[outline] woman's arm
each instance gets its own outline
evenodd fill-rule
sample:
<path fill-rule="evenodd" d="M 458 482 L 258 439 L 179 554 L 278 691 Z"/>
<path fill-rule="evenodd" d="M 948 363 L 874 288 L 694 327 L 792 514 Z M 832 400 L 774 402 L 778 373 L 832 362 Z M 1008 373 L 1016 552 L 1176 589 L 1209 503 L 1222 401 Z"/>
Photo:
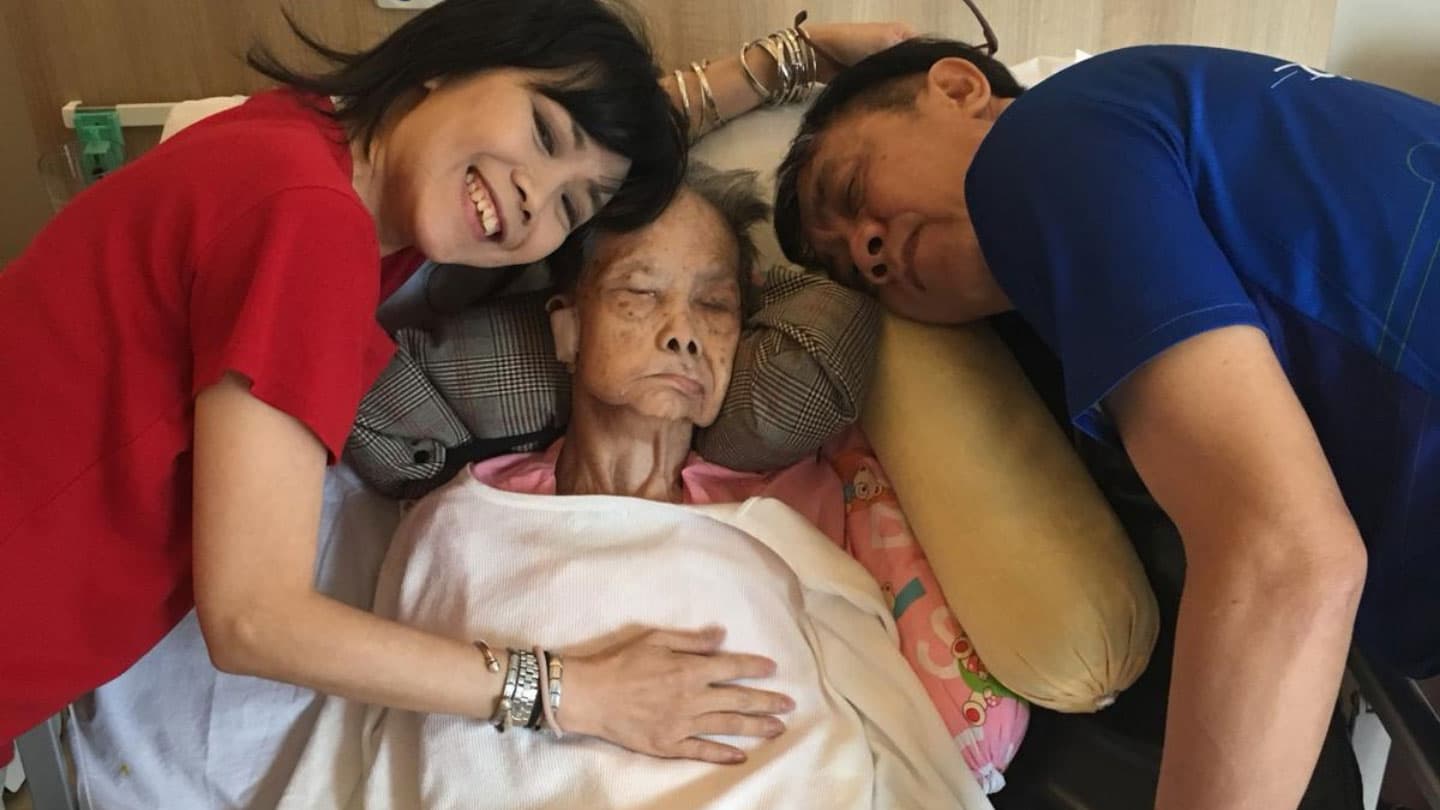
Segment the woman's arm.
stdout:
<path fill-rule="evenodd" d="M 375 617 L 316 593 L 312 586 L 326 454 L 318 440 L 298 421 L 250 395 L 248 382 L 233 374 L 201 394 L 196 403 L 196 445 L 194 465 L 194 578 L 198 616 L 213 662 L 220 669 L 295 683 L 367 702 L 412 710 L 484 717 L 491 713 L 503 676 L 488 671 L 481 655 L 468 642 L 441 638 Z"/>
<path fill-rule="evenodd" d="M 312 587 L 326 450 L 301 422 L 252 396 L 245 378 L 230 374 L 196 398 L 194 482 L 194 580 L 198 617 L 212 659 L 218 669 L 290 682 L 368 703 L 410 710 L 487 718 L 494 710 L 504 675 L 490 672 L 470 640 L 445 639 L 360 611 L 315 592 Z M 724 635 L 713 630 L 695 633 L 653 632 L 587 658 L 567 658 L 562 723 L 570 731 L 597 736 L 646 754 L 732 763 L 744 758 L 736 748 L 696 738 L 700 734 L 776 735 L 784 728 L 772 715 L 789 711 L 792 704 L 782 695 L 721 683 L 773 674 L 774 663 L 758 656 L 716 653 Z"/>
<path fill-rule="evenodd" d="M 916 34 L 906 23 L 875 23 L 805 24 L 803 28 L 817 48 L 818 82 L 827 82 L 842 69 L 871 54 L 894 45 Z M 731 52 L 713 57 L 703 69 L 722 119 L 729 121 L 760 106 L 764 100 L 747 77 L 742 66 L 739 45 Z M 757 46 L 746 49 L 745 63 L 758 81 L 769 90 L 780 87 L 781 77 L 776 61 L 764 48 Z M 701 120 L 703 93 L 696 73 L 686 64 L 679 72 L 685 83 L 693 134 Z M 673 70 L 661 82 L 675 106 L 684 113 L 685 107 Z M 707 113 L 707 130 L 714 128 Z"/>

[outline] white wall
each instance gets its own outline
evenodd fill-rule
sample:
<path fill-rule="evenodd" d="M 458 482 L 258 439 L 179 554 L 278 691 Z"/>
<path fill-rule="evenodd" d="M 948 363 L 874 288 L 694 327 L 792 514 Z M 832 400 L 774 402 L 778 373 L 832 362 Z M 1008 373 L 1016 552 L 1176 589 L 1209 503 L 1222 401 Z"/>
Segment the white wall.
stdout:
<path fill-rule="evenodd" d="M 1393 87 L 1440 102 L 1440 0 L 1338 0 L 1327 69 L 1349 76 Z"/>

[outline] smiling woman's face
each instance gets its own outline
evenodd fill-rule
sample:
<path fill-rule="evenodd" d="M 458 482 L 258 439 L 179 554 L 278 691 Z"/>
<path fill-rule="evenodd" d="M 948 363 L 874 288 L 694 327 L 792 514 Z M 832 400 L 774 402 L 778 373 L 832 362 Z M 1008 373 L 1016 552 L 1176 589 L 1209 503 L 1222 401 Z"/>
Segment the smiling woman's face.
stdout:
<path fill-rule="evenodd" d="M 738 248 L 719 213 L 693 193 L 683 191 L 656 222 L 635 232 L 602 236 L 580 279 L 574 308 L 556 315 L 573 318 L 575 391 L 602 404 L 659 419 L 688 421 L 702 427 L 715 421 L 728 386 L 741 323 Z M 557 329 L 557 343 L 564 342 L 564 327 Z"/>
<path fill-rule="evenodd" d="M 381 140 L 383 203 L 378 214 L 382 240 L 414 245 L 436 262 L 488 267 L 526 264 L 549 256 L 573 229 L 591 218 L 609 199 L 627 175 L 630 162 L 597 144 L 560 104 L 536 89 L 546 74 L 509 68 L 485 71 L 472 76 L 429 82 L 419 102 L 404 114 Z"/>

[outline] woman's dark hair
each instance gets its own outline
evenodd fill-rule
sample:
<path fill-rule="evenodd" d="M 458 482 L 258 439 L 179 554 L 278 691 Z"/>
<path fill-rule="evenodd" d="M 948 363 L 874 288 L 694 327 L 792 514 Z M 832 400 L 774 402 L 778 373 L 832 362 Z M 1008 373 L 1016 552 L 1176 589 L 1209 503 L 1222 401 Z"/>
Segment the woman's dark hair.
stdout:
<path fill-rule="evenodd" d="M 367 148 L 387 123 L 391 111 L 431 79 L 472 75 L 491 68 L 516 68 L 552 72 L 555 78 L 538 85 L 535 90 L 562 105 L 597 143 L 629 160 L 632 166 L 621 188 L 594 219 L 607 227 L 636 227 L 657 217 L 677 189 L 685 162 L 686 146 L 681 120 L 658 83 L 659 71 L 636 13 L 612 0 L 447 0 L 411 18 L 385 39 L 367 50 L 350 52 L 333 49 L 305 31 L 285 12 L 292 31 L 309 49 L 331 63 L 329 71 L 306 73 L 288 67 L 263 45 L 253 46 L 246 57 L 250 66 L 275 81 L 312 94 L 340 98 L 333 117 Z"/>
<path fill-rule="evenodd" d="M 787 258 L 800 265 L 815 268 L 817 262 L 803 234 L 799 205 L 799 176 L 813 158 L 816 141 L 843 113 L 855 110 L 904 109 L 912 106 L 920 88 L 919 83 L 908 80 L 926 73 L 939 60 L 950 57 L 964 58 L 981 70 L 996 97 L 1014 99 L 1025 91 L 1005 65 L 980 49 L 958 41 L 933 38 L 914 38 L 874 54 L 841 72 L 816 99 L 801 121 L 800 127 L 781 165 L 777 170 L 774 223 L 779 243 Z"/>

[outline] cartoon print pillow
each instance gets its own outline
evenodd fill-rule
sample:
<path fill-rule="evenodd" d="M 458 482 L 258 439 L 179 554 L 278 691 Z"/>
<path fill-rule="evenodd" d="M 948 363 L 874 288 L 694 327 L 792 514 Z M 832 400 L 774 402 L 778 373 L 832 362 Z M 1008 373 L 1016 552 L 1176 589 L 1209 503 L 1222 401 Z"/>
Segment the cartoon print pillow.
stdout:
<path fill-rule="evenodd" d="M 990 674 L 947 604 L 921 547 L 917 543 L 888 479 L 858 430 L 851 429 L 829 458 L 843 482 L 846 508 L 846 550 L 880 583 L 897 623 L 903 653 L 924 686 L 971 769 L 987 792 L 994 792 L 1004 785 L 1002 773 L 1012 760 L 1028 726 L 1029 706 Z"/>

